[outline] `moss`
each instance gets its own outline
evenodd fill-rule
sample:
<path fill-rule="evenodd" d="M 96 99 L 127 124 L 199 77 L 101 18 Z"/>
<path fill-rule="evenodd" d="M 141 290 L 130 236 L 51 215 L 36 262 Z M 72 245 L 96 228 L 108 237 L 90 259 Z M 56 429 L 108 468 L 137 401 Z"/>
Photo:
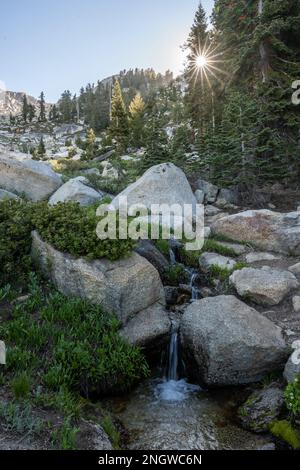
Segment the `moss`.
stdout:
<path fill-rule="evenodd" d="M 164 277 L 165 283 L 171 286 L 177 286 L 181 283 L 183 284 L 187 282 L 189 278 L 188 274 L 184 267 L 185 266 L 179 265 L 181 264 L 176 264 L 165 271 Z"/>
<path fill-rule="evenodd" d="M 274 436 L 283 440 L 286 442 L 295 450 L 300 448 L 300 438 L 299 434 L 286 419 L 281 421 L 276 421 L 270 424 L 270 431 Z"/>

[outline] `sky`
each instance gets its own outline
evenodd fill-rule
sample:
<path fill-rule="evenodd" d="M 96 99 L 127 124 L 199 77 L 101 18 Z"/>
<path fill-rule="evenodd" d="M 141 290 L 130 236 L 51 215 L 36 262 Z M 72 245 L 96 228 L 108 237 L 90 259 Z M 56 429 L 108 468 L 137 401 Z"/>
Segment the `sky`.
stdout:
<path fill-rule="evenodd" d="M 186 40 L 200 0 L 18 0 L 0 0 L 0 16 L 1 20 L 0 37 L 0 82 L 3 82 L 8 90 L 25 92 L 36 97 L 44 90 L 47 102 L 55 102 L 66 88 L 77 94 L 81 87 L 117 73 L 123 69 L 152 67 L 158 72 L 163 72 L 169 69 L 178 74 L 182 70 L 183 56 L 180 47 Z M 210 15 L 214 0 L 202 0 L 203 6 Z"/>

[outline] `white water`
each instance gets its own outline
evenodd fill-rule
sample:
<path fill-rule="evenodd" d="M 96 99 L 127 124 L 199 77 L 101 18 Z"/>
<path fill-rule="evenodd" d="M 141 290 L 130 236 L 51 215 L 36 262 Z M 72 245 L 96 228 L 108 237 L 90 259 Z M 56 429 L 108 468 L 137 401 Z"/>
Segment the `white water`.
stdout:
<path fill-rule="evenodd" d="M 179 363 L 178 331 L 176 328 L 171 335 L 168 353 L 168 359 L 166 377 L 155 386 L 154 393 L 155 397 L 159 400 L 171 402 L 182 401 L 188 398 L 190 394 L 200 391 L 202 389 L 197 385 L 190 384 L 184 379 L 179 379 L 178 369 Z"/>

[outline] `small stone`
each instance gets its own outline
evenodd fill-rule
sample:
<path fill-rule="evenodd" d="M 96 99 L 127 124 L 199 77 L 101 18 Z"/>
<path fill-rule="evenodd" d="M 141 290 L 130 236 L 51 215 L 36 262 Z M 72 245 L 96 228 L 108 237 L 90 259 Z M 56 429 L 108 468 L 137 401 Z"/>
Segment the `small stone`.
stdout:
<path fill-rule="evenodd" d="M 278 260 L 282 258 L 280 256 L 276 256 L 270 253 L 264 252 L 253 252 L 246 255 L 246 261 L 247 263 L 251 263 L 263 261 L 269 261 Z"/>
<path fill-rule="evenodd" d="M 289 271 L 293 273 L 295 275 L 296 275 L 300 274 L 300 263 L 298 263 L 294 265 L 289 267 L 288 270 Z"/>
<path fill-rule="evenodd" d="M 298 313 L 300 312 L 300 296 L 294 296 L 292 300 L 293 306 L 295 312 Z"/>
<path fill-rule="evenodd" d="M 222 269 L 226 269 L 231 270 L 236 266 L 236 262 L 234 259 L 230 258 L 214 253 L 212 253 L 206 252 L 201 255 L 199 259 L 199 266 L 205 269 L 208 269 L 213 266 L 217 266 Z"/>

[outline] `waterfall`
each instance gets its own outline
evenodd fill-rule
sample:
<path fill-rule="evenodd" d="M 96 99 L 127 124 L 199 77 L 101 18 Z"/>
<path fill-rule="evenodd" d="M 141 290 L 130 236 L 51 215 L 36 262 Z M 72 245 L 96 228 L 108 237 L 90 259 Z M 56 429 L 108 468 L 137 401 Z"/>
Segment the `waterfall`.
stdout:
<path fill-rule="evenodd" d="M 187 271 L 190 277 L 190 284 L 192 295 L 191 299 L 194 300 L 200 299 L 199 298 L 199 292 L 197 287 L 196 286 L 196 281 L 198 276 L 198 272 L 194 270 L 190 269 L 187 270 Z"/>
<path fill-rule="evenodd" d="M 174 252 L 172 248 L 170 246 L 169 250 L 169 254 L 171 265 L 175 265 L 176 263 L 176 257 Z"/>
<path fill-rule="evenodd" d="M 178 331 L 174 331 L 176 332 L 173 332 L 170 339 L 169 350 L 168 362 L 167 379 L 168 381 L 172 380 L 176 381 L 178 378 L 178 372 L 177 374 L 178 368 Z"/>

